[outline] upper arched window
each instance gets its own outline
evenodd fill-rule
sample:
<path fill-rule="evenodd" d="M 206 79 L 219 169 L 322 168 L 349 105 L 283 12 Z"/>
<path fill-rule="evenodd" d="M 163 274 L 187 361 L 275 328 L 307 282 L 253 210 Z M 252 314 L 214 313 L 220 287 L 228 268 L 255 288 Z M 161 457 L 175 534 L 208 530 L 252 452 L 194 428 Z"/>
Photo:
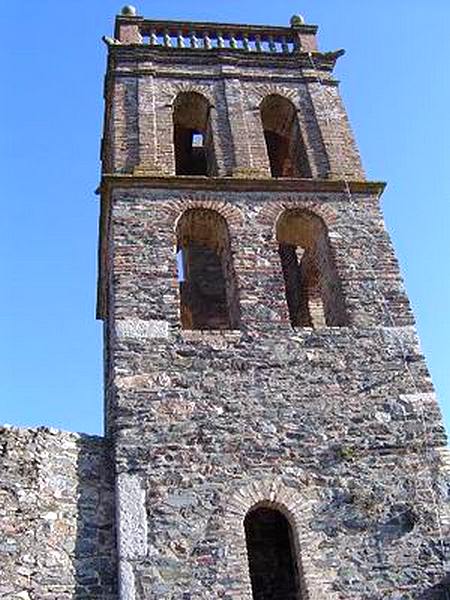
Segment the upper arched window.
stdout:
<path fill-rule="evenodd" d="M 266 97 L 261 104 L 260 110 L 272 177 L 290 177 L 311 178 L 311 173 L 304 143 L 302 138 L 295 106 L 287 99 L 275 93 Z"/>
<path fill-rule="evenodd" d="M 180 218 L 177 228 L 177 254 L 178 276 L 180 287 L 181 313 L 182 327 L 186 329 L 233 329 L 239 326 L 239 309 L 237 287 L 232 260 L 228 228 L 225 219 L 214 210 L 199 208 L 187 210 Z"/>
<path fill-rule="evenodd" d="M 210 120 L 210 104 L 204 96 L 195 92 L 183 92 L 178 95 L 175 101 L 173 113 L 174 127 L 174 142 L 176 171 L 176 175 L 198 175 L 211 176 L 216 174 L 216 163 L 214 154 L 213 139 Z"/>
<path fill-rule="evenodd" d="M 341 287 L 330 246 L 327 229 L 321 218 L 311 212 L 298 209 L 285 210 L 278 220 L 276 231 L 283 274 L 285 282 L 286 296 L 292 326 L 321 327 L 319 326 L 338 326 L 346 324 L 346 317 Z"/>
<path fill-rule="evenodd" d="M 297 562 L 296 550 L 293 537 L 293 532 L 288 520 L 280 511 L 264 507 L 258 507 L 248 512 L 244 522 L 250 575 L 253 595 L 253 600 L 301 600 L 302 598 Z"/>

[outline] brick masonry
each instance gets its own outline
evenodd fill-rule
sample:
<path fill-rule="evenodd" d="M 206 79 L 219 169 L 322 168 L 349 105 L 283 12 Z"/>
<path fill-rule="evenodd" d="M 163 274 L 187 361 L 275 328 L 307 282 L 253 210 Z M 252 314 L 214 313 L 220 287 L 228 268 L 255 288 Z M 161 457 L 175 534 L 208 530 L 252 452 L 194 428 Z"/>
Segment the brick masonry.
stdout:
<path fill-rule="evenodd" d="M 177 58 L 169 60 L 167 54 L 143 55 L 136 67 L 130 66 L 129 52 L 116 45 L 115 53 L 123 52 L 123 61 L 118 60 L 107 84 L 107 100 L 110 104 L 111 115 L 105 131 L 105 154 L 113 172 L 131 173 L 137 169 L 148 173 L 175 174 L 175 164 L 173 146 L 173 104 L 179 92 L 197 92 L 206 97 L 212 106 L 211 117 L 219 175 L 245 174 L 270 175 L 259 108 L 264 98 L 271 94 L 278 94 L 291 100 L 297 110 L 300 128 L 313 174 L 320 177 L 359 179 L 364 177 L 360 159 L 336 83 L 327 71 L 317 74 L 311 67 L 300 70 L 300 65 L 293 59 L 287 64 L 262 64 L 247 57 L 240 63 L 227 64 L 227 59 L 190 64 Z"/>

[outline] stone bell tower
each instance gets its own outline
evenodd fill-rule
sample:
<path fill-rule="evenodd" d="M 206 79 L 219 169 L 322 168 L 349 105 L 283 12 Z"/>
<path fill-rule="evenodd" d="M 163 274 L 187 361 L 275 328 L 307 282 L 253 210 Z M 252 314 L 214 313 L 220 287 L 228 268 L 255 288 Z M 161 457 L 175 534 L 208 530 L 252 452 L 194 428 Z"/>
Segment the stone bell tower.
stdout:
<path fill-rule="evenodd" d="M 332 70 L 343 51 L 323 52 L 316 45 L 317 28 L 294 16 L 289 27 L 147 20 L 127 6 L 116 20 L 114 38 L 104 38 L 108 48 L 102 169 L 98 314 L 105 322 L 106 430 L 114 449 L 116 488 L 120 599 L 211 600 L 427 599 L 448 597 L 446 550 L 448 528 L 442 463 L 446 438 L 430 379 L 415 333 L 413 317 L 380 210 L 382 183 L 367 181 Z"/>

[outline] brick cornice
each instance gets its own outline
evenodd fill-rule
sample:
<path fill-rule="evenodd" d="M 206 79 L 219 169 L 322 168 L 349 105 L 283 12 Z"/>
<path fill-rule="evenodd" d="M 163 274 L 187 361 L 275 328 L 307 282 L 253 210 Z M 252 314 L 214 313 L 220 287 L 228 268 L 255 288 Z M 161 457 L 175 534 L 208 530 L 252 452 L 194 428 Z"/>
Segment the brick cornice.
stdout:
<path fill-rule="evenodd" d="M 238 191 L 291 192 L 336 193 L 363 193 L 381 195 L 386 187 L 386 182 L 380 182 L 357 180 L 329 179 L 309 179 L 287 178 L 274 179 L 270 178 L 234 177 L 215 177 L 211 178 L 190 176 L 161 176 L 114 174 L 103 174 L 99 191 L 108 193 L 114 187 L 187 190 L 200 191 Z"/>
<path fill-rule="evenodd" d="M 263 75 L 256 76 L 252 74 L 248 74 L 243 70 L 235 70 L 232 72 L 226 72 L 212 73 L 208 72 L 200 73 L 192 73 L 187 70 L 179 70 L 180 79 L 196 81 L 207 80 L 208 82 L 215 81 L 222 81 L 228 79 L 238 79 L 242 81 L 255 82 L 267 82 L 267 77 Z M 140 77 L 144 78 L 150 76 L 160 79 L 172 79 L 174 74 L 169 70 L 143 67 L 134 69 L 131 73 L 128 71 L 117 70 L 108 77 L 108 81 L 112 81 L 113 77 L 117 79 L 128 79 L 131 77 Z M 320 81 L 321 85 L 328 86 L 337 87 L 340 82 L 334 78 L 320 79 L 317 75 L 311 74 L 307 74 L 306 71 L 299 71 L 295 65 L 289 73 L 289 83 L 295 83 L 302 84 Z M 286 74 L 278 76 L 271 76 L 270 80 L 272 83 L 277 82 L 286 83 Z"/>
<path fill-rule="evenodd" d="M 333 71 L 338 59 L 345 54 L 345 50 L 341 49 L 329 52 L 314 51 L 314 52 L 299 51 L 288 54 L 262 52 L 258 53 L 250 52 L 242 49 L 216 48 L 211 49 L 169 48 L 158 46 L 153 47 L 141 44 L 117 44 L 108 46 L 109 55 L 121 59 L 135 62 L 141 58 L 147 60 L 151 57 L 157 60 L 177 59 L 182 62 L 200 64 L 204 65 L 210 63 L 216 65 L 221 62 L 228 63 L 255 64 L 262 66 L 266 64 L 271 66 L 292 65 L 302 68 L 311 68 L 311 56 L 313 57 L 314 65 L 317 70 Z"/>

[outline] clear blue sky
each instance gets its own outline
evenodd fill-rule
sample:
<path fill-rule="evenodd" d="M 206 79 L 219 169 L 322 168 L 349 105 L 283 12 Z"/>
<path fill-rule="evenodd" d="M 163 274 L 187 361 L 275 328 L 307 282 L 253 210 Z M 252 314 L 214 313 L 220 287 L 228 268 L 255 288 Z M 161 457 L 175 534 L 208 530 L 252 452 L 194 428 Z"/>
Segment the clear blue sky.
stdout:
<path fill-rule="evenodd" d="M 99 180 L 99 145 L 102 121 L 102 90 L 106 51 L 100 37 L 112 32 L 113 18 L 122 5 L 114 0 L 4 0 L 0 11 L 2 92 L 0 98 L 2 197 L 0 244 L 1 279 L 0 422 L 26 426 L 44 425 L 93 433 L 102 432 L 102 330 L 95 318 L 95 299 L 98 198 L 93 194 Z M 447 421 L 450 426 L 449 342 L 450 338 L 450 252 L 449 248 L 450 180 L 450 83 L 448 63 L 450 55 L 450 2 L 446 0 L 317 0 L 264 2 L 254 0 L 221 2 L 140 0 L 138 11 L 150 18 L 159 18 L 287 24 L 292 13 L 301 12 L 309 23 L 319 24 L 322 50 L 347 48 L 347 55 L 339 61 L 337 74 L 369 178 L 389 181 L 383 202 L 387 224 L 395 245 L 419 327 L 422 342 Z"/>

